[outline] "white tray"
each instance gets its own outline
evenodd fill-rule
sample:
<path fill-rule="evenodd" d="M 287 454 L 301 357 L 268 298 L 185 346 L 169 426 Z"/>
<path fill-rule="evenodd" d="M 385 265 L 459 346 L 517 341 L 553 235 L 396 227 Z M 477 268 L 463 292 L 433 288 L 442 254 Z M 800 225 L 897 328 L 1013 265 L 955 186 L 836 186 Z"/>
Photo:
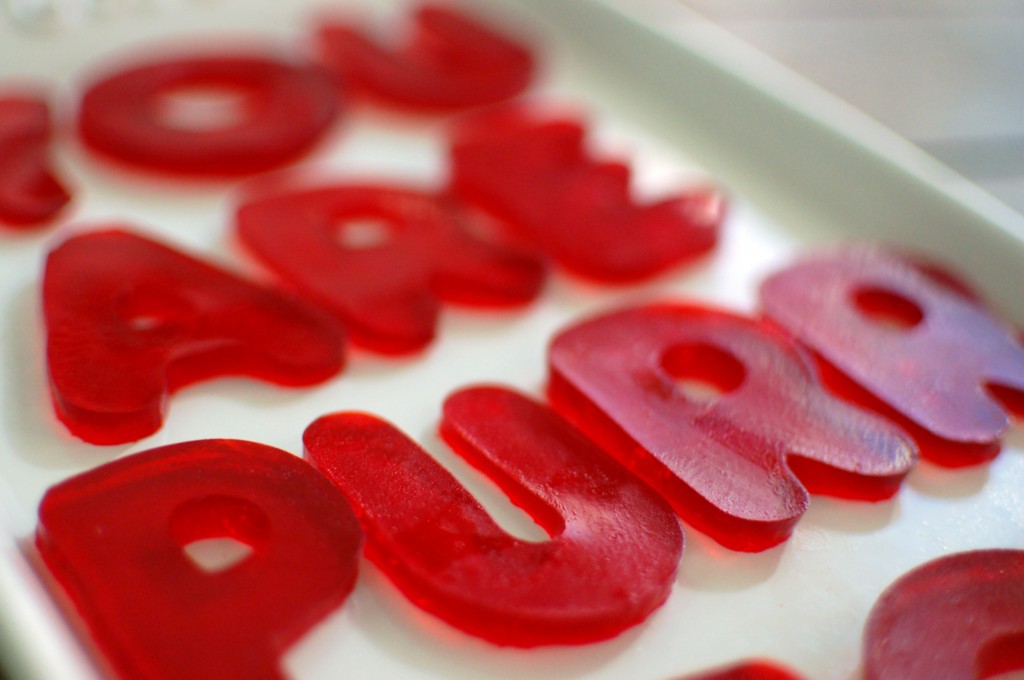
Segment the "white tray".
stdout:
<path fill-rule="evenodd" d="M 592 114 L 599 144 L 631 154 L 640 192 L 655 192 L 679 179 L 711 176 L 735 197 L 722 244 L 708 260 L 641 286 L 605 289 L 554 275 L 540 300 L 522 311 L 494 314 L 446 308 L 435 344 L 421 356 L 396 362 L 355 351 L 343 376 L 317 388 L 290 391 L 246 380 L 217 380 L 190 387 L 173 397 L 163 429 L 133 445 L 98 448 L 76 441 L 54 420 L 47 392 L 39 302 L 42 257 L 68 231 L 67 223 L 35 234 L 0 233 L 0 610 L 0 652 L 18 678 L 93 678 L 94 668 L 30 565 L 37 504 L 48 486 L 106 461 L 164 444 L 207 437 L 247 438 L 300 454 L 303 427 L 324 412 L 353 409 L 375 412 L 400 426 L 452 469 L 511 532 L 540 539 L 540 532 L 488 483 L 447 451 L 435 434 L 441 400 L 455 388 L 477 382 L 501 382 L 540 397 L 544 392 L 546 343 L 553 333 L 586 312 L 656 297 L 684 297 L 743 311 L 753 311 L 755 286 L 765 274 L 790 261 L 797 252 L 825 242 L 869 238 L 909 244 L 956 263 L 1008 319 L 1024 326 L 1024 220 L 895 136 L 773 64 L 670 0 L 522 0 L 501 9 L 535 29 L 550 52 L 538 95 L 577 103 Z M 815 678 L 858 678 L 861 628 L 876 597 L 894 578 L 932 557 L 978 547 L 1020 547 L 1024 541 L 1024 433 L 1014 429 L 997 461 L 971 470 L 946 471 L 922 462 L 894 500 L 877 505 L 816 498 L 789 542 L 759 555 L 728 552 L 690 528 L 676 586 L 669 600 L 649 621 L 604 644 L 525 651 L 499 649 L 453 630 L 414 609 L 365 560 L 351 599 L 289 651 L 283 664 L 298 678 L 665 678 L 753 656 L 771 657 Z M 44 34 L 0 24 L 0 78 L 34 76 L 53 86 L 64 105 L 73 100 L 71 85 L 95 59 L 152 39 L 228 30 L 272 35 L 301 44 L 315 3 L 194 2 L 177 5 L 125 3 L 119 13 Z M 186 189 L 111 171 L 91 161 L 66 132 L 57 145 L 58 162 L 79 189 L 70 222 L 117 219 L 238 271 L 259 275 L 229 237 L 231 191 L 213 188 Z M 359 108 L 308 164 L 336 177 L 375 176 L 435 185 L 441 181 L 445 146 L 436 121 L 421 123 Z"/>

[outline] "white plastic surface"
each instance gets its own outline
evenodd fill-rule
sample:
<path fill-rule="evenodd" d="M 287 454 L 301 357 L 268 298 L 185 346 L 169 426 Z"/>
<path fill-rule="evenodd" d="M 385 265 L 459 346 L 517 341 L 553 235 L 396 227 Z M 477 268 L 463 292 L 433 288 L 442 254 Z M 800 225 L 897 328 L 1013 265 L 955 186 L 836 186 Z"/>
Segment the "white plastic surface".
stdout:
<path fill-rule="evenodd" d="M 300 454 L 302 429 L 323 412 L 353 409 L 378 413 L 416 438 L 457 475 L 512 533 L 539 539 L 540 531 L 485 480 L 448 452 L 435 434 L 441 400 L 452 390 L 476 382 L 501 382 L 541 398 L 546 373 L 545 348 L 553 333 L 584 314 L 634 301 L 680 297 L 750 312 L 760 278 L 814 244 L 888 235 L 958 262 L 1019 325 L 1024 319 L 1019 293 L 1024 249 L 1018 217 L 981 195 L 944 196 L 937 188 L 943 170 L 888 134 L 757 62 L 711 28 L 658 21 L 673 3 L 650 1 L 628 5 L 635 19 L 655 23 L 659 34 L 641 26 L 599 3 L 532 0 L 502 9 L 536 34 L 547 64 L 535 94 L 576 104 L 591 116 L 599 147 L 628 154 L 637 173 L 637 192 L 648 195 L 708 175 L 734 194 L 733 208 L 720 247 L 707 259 L 643 285 L 617 288 L 588 285 L 556 273 L 537 302 L 519 311 L 492 313 L 446 308 L 436 343 L 421 355 L 397 361 L 354 351 L 345 374 L 317 388 L 292 390 L 240 379 L 222 379 L 190 387 L 172 397 L 164 428 L 144 441 L 117 447 L 92 447 L 70 437 L 51 414 L 44 362 L 39 290 L 44 254 L 72 230 L 113 219 L 252 277 L 263 275 L 231 239 L 232 187 L 180 186 L 113 170 L 87 157 L 64 125 L 56 150 L 58 163 L 77 188 L 75 207 L 59 226 L 35 233 L 0 232 L 0 618 L 3 652 L 26 678 L 90 677 L 95 672 L 30 567 L 36 506 L 48 486 L 106 461 L 164 444 L 208 437 L 250 439 Z M 976 547 L 1024 547 L 1024 431 L 1009 434 L 1004 452 L 992 464 L 954 472 L 921 463 L 894 500 L 874 505 L 815 497 L 790 542 L 759 555 L 728 552 L 690 528 L 677 582 L 667 603 L 645 623 L 604 644 L 525 651 L 500 649 L 453 630 L 410 606 L 365 560 L 353 596 L 290 651 L 283 664 L 296 678 L 667 678 L 750 657 L 772 658 L 814 678 L 858 678 L 861 628 L 876 597 L 896 577 L 933 557 Z M 76 81 L 98 60 L 155 38 L 179 39 L 226 31 L 273 36 L 285 45 L 302 45 L 315 3 L 221 1 L 124 6 L 120 14 L 42 34 L 0 25 L 0 80 L 30 76 L 50 85 L 66 117 Z M 373 177 L 438 187 L 445 179 L 445 150 L 440 119 L 421 121 L 361 107 L 353 109 L 325 145 L 303 164 L 318 177 Z M 382 3 L 366 3 L 366 11 L 383 11 Z"/>

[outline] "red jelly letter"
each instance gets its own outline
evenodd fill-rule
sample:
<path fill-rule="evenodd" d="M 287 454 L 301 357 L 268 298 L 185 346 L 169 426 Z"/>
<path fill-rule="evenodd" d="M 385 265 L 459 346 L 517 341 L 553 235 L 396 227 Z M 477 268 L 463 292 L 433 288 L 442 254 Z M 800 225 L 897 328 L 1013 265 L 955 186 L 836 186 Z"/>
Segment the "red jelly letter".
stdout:
<path fill-rule="evenodd" d="M 30 96 L 0 96 L 0 222 L 15 226 L 35 225 L 52 220 L 71 198 L 68 193 L 51 171 L 48 149 L 51 135 L 51 128 L 48 108 L 44 101 Z"/>
<path fill-rule="evenodd" d="M 973 301 L 937 283 L 909 263 L 876 250 L 864 248 L 813 256 L 774 275 L 762 284 L 761 297 L 765 313 L 819 355 L 835 378 L 846 378 L 838 391 L 864 403 L 882 402 L 878 409 L 893 417 L 917 438 L 923 456 L 947 466 L 967 465 L 990 459 L 998 453 L 999 437 L 1008 428 L 1008 415 L 984 388 L 1024 390 L 1024 353 L 1010 332 Z"/>
<path fill-rule="evenodd" d="M 906 574 L 889 587 L 874 606 L 867 623 L 864 638 L 864 675 L 867 680 L 931 680 L 935 678 L 988 678 L 1024 668 L 1024 550 L 984 550 L 952 555 L 935 560 Z"/>
<path fill-rule="evenodd" d="M 545 274 L 542 263 L 536 256 L 481 240 L 466 229 L 465 218 L 455 207 L 435 195 L 402 189 L 365 186 L 334 186 L 277 195 L 242 205 L 237 214 L 238 233 L 245 244 L 272 269 L 294 287 L 345 322 L 355 341 L 380 352 L 399 353 L 419 350 L 433 339 L 438 311 L 438 298 L 475 305 L 506 306 L 526 303 L 538 294 Z"/>
<path fill-rule="evenodd" d="M 367 533 L 367 554 L 412 602 L 466 632 L 503 645 L 527 646 L 584 643 L 608 638 L 643 620 L 668 597 L 683 545 L 679 523 L 665 503 L 549 409 L 501 388 L 476 388 L 457 392 L 446 401 L 441 433 L 454 450 L 484 472 L 553 537 L 549 542 L 534 543 L 514 538 L 496 526 L 477 502 L 432 458 L 393 427 L 369 415 L 339 414 L 323 417 L 308 428 L 304 437 L 307 455 L 352 501 Z"/>
<path fill-rule="evenodd" d="M 732 550 L 761 551 L 786 539 L 808 504 L 808 491 L 871 501 L 893 495 L 914 461 L 914 445 L 889 422 L 830 397 L 822 388 L 806 357 L 784 335 L 756 321 L 713 310 L 687 306 L 664 305 L 637 308 L 600 317 L 567 330 L 554 339 L 550 352 L 550 397 L 554 406 L 669 500 L 683 519 Z M 680 382 L 689 380 L 715 386 L 723 394 L 711 400 L 698 398 Z"/>
<path fill-rule="evenodd" d="M 321 312 L 274 291 L 259 287 L 159 244 L 122 230 L 92 232 L 71 238 L 48 255 L 43 290 L 50 382 L 57 414 L 74 435 L 94 444 L 113 444 L 137 440 L 159 429 L 168 393 L 184 385 L 220 375 L 247 375 L 284 385 L 307 385 L 335 376 L 344 363 L 344 335 L 334 321 Z"/>
<path fill-rule="evenodd" d="M 441 6 L 424 6 L 414 13 L 407 42 L 396 50 L 382 47 L 358 29 L 339 23 L 328 24 L 319 31 L 319 47 L 323 61 L 347 82 L 385 102 L 399 106 L 426 109 L 456 109 L 494 103 L 515 96 L 527 87 L 534 69 L 533 59 L 527 48 L 462 13 Z"/>
<path fill-rule="evenodd" d="M 679 680 L 802 680 L 800 676 L 787 669 L 765 661 L 748 661 L 731 666 L 692 675 L 685 676 Z"/>
<path fill-rule="evenodd" d="M 294 65 L 265 56 L 241 55 L 192 56 L 169 59 L 118 71 L 92 84 L 84 94 L 79 113 L 79 129 L 84 141 L 94 149 L 123 162 L 152 170 L 189 175 L 236 176 L 265 171 L 294 160 L 314 146 L 335 118 L 338 110 L 338 95 L 331 77 L 316 67 Z M 220 108 L 212 107 L 204 116 L 181 105 L 181 96 L 205 91 L 228 97 Z"/>
<path fill-rule="evenodd" d="M 162 679 L 284 678 L 277 665 L 283 651 L 316 622 L 341 605 L 354 585 L 361 539 L 357 521 L 344 499 L 321 475 L 295 456 L 261 444 L 231 440 L 208 440 L 177 444 L 126 457 L 67 481 L 47 491 L 40 506 L 36 544 L 49 570 L 67 593 L 99 649 L 122 678 Z M 202 540 L 224 538 L 251 551 L 246 555 L 195 561 L 188 551 Z"/>
<path fill-rule="evenodd" d="M 467 118 L 455 131 L 453 146 L 453 188 L 462 198 L 493 213 L 572 272 L 591 278 L 611 282 L 631 281 L 652 276 L 711 249 L 715 244 L 724 213 L 724 200 L 718 193 L 704 189 L 677 194 L 652 204 L 637 205 L 630 195 L 630 168 L 619 162 L 598 163 L 586 155 L 583 124 L 573 119 L 550 119 L 524 108 L 508 107 Z"/>

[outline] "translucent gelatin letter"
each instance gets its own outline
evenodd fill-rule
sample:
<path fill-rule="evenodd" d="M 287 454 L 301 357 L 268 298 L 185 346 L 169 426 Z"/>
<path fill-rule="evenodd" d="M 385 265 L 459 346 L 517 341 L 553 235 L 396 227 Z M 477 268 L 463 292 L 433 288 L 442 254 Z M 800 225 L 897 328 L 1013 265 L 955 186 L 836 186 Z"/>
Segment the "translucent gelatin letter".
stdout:
<path fill-rule="evenodd" d="M 803 680 L 803 678 L 786 668 L 767 661 L 756 660 L 738 663 L 732 666 L 712 670 L 692 675 L 683 676 L 678 680 Z"/>
<path fill-rule="evenodd" d="M 936 281 L 906 261 L 872 248 L 853 248 L 809 257 L 768 278 L 761 287 L 763 311 L 821 357 L 824 371 L 838 392 L 893 417 L 917 439 L 922 456 L 942 465 L 961 466 L 988 460 L 999 452 L 999 438 L 1008 427 L 1008 414 L 993 397 L 993 393 L 1011 397 L 1024 389 L 1024 353 L 1010 331 L 974 301 Z"/>
<path fill-rule="evenodd" d="M 150 240 L 118 228 L 76 235 L 55 248 L 47 258 L 42 287 L 50 384 L 57 415 L 76 436 L 94 444 L 114 444 L 137 440 L 159 429 L 169 393 L 184 385 L 222 375 L 245 375 L 284 385 L 309 385 L 335 376 L 344 363 L 344 334 L 332 318 L 292 297 L 258 286 Z"/>
<path fill-rule="evenodd" d="M 116 69 L 91 84 L 82 97 L 78 123 L 81 136 L 90 148 L 124 163 L 150 170 L 185 175 L 233 177 L 269 170 L 297 159 L 314 145 L 333 122 L 339 110 L 338 92 L 331 77 L 320 68 L 283 61 L 271 56 L 256 54 L 205 53 L 171 57 Z"/>
<path fill-rule="evenodd" d="M 417 9 L 412 16 L 405 41 L 393 48 L 382 46 L 365 32 L 348 24 L 336 22 L 326 23 L 318 33 L 319 52 L 324 63 L 355 89 L 389 104 L 418 109 L 458 109 L 493 103 L 515 96 L 528 86 L 534 70 L 534 60 L 528 48 L 501 34 L 477 20 L 448 7 L 427 5 Z"/>
<path fill-rule="evenodd" d="M 502 645 L 527 646 L 585 643 L 608 638 L 645 619 L 669 594 L 682 550 L 682 536 L 678 521 L 667 504 L 550 410 L 506 389 L 481 387 L 458 391 L 445 402 L 441 434 L 454 450 L 489 477 L 552 537 L 545 542 L 519 540 L 499 528 L 461 485 L 430 456 L 391 425 L 372 416 L 352 413 L 328 415 L 314 422 L 304 434 L 307 456 L 350 498 L 367 534 L 367 554 L 412 602 L 461 630 Z"/>
<path fill-rule="evenodd" d="M 352 510 L 328 481 L 298 457 L 260 444 L 232 439 L 185 442 L 125 457 L 62 483 L 49 490 L 40 504 L 36 543 L 44 562 L 77 611 L 98 650 L 120 677 L 159 680 L 244 678 L 252 680 L 285 678 L 278 665 L 282 652 L 314 624 L 342 604 L 354 585 L 361 534 Z"/>
<path fill-rule="evenodd" d="M 49 145 L 51 138 L 51 126 L 48 108 L 46 102 L 32 95 L 0 92 L 0 223 L 18 227 L 32 226 L 52 220 L 70 199 L 68 192 L 52 172 L 49 155 Z"/>
<path fill-rule="evenodd" d="M 345 322 L 355 342 L 385 354 L 418 351 L 434 337 L 440 299 L 469 305 L 499 307 L 525 304 L 538 295 L 545 275 L 542 261 L 532 254 L 485 240 L 469 231 L 468 216 L 438 195 L 398 188 L 355 185 L 339 185 L 282 193 L 243 204 L 236 217 L 239 236 L 249 249 L 289 284 Z"/>
<path fill-rule="evenodd" d="M 714 247 L 725 211 L 722 195 L 704 188 L 680 192 L 652 203 L 637 203 L 630 193 L 630 168 L 620 161 L 593 161 L 584 146 L 584 127 L 577 119 L 516 105 L 468 117 L 455 127 L 453 143 L 453 190 L 465 200 L 497 216 L 521 237 L 548 253 L 563 267 L 585 277 L 608 282 L 625 282 L 646 278 L 701 255 Z"/>
<path fill-rule="evenodd" d="M 809 361 L 786 336 L 761 323 L 719 311 L 685 305 L 658 305 L 624 310 L 581 323 L 556 337 L 549 351 L 550 399 L 554 407 L 661 493 L 685 520 L 728 548 L 749 551 L 763 550 L 785 540 L 808 505 L 808 491 L 855 499 L 874 500 L 891 497 L 916 458 L 913 444 L 900 430 L 883 419 L 845 404 L 824 392 Z"/>
<path fill-rule="evenodd" d="M 1024 550 L 981 550 L 942 557 L 912 571 L 894 582 L 878 600 L 869 616 L 864 635 L 864 676 L 866 680 L 932 680 L 936 678 L 990 678 L 1024 668 Z"/>

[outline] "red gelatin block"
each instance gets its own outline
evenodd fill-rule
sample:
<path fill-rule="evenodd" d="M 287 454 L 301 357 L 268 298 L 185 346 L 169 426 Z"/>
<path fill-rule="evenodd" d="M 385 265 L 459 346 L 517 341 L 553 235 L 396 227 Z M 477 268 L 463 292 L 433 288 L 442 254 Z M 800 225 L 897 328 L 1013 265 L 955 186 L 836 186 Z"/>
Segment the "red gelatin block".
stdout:
<path fill-rule="evenodd" d="M 339 185 L 280 194 L 246 203 L 236 213 L 239 237 L 253 253 L 299 292 L 345 322 L 355 342 L 383 353 L 402 353 L 420 350 L 434 338 L 440 299 L 478 306 L 524 305 L 538 295 L 546 272 L 541 259 L 529 252 L 483 240 L 469 231 L 468 216 L 438 195 L 404 189 L 373 186 Z"/>
<path fill-rule="evenodd" d="M 936 678 L 988 678 L 1024 668 L 1024 550 L 981 550 L 942 557 L 926 564 L 901 577 L 882 594 L 869 616 L 864 635 L 864 677 L 868 680 L 932 680 Z"/>
<path fill-rule="evenodd" d="M 357 520 L 342 496 L 322 476 L 296 456 L 261 444 L 234 440 L 206 440 L 171 445 L 120 459 L 57 485 L 47 492 L 40 506 L 36 545 L 47 567 L 65 591 L 103 657 L 120 677 L 177 680 L 184 678 L 221 680 L 225 678 L 274 679 L 286 677 L 278 667 L 282 652 L 314 624 L 342 604 L 355 583 L 361 537 Z M 200 561 L 191 556 L 202 542 L 217 538 L 248 550 L 248 555 L 208 552 Z"/>
<path fill-rule="evenodd" d="M 140 168 L 182 175 L 234 177 L 270 170 L 297 159 L 317 143 L 339 113 L 339 96 L 333 79 L 318 67 L 299 65 L 256 54 L 201 54 L 166 59 L 119 70 L 92 83 L 82 97 L 78 124 L 82 138 L 93 150 Z"/>
<path fill-rule="evenodd" d="M 766 661 L 755 660 L 744 662 L 728 667 L 691 675 L 684 676 L 679 680 L 803 680 L 801 676 L 785 668 Z"/>
<path fill-rule="evenodd" d="M 143 237 L 115 228 L 71 237 L 47 257 L 43 288 L 50 384 L 57 415 L 76 436 L 94 444 L 115 444 L 137 440 L 160 429 L 168 394 L 184 385 L 222 375 L 246 375 L 283 385 L 309 385 L 337 375 L 344 363 L 344 333 L 330 317 L 298 300 L 255 285 Z"/>
<path fill-rule="evenodd" d="M 55 175 L 51 167 L 48 149 L 52 134 L 49 112 L 45 101 L 30 95 L 13 95 L 0 93 L 0 223 L 18 227 L 35 226 L 52 220 L 70 200 L 70 194 Z"/>
<path fill-rule="evenodd" d="M 682 550 L 682 534 L 676 517 L 661 499 L 547 408 L 503 388 L 483 387 L 458 391 L 445 402 L 441 434 L 454 450 L 488 476 L 553 538 L 539 544 L 512 537 L 499 528 L 460 484 L 431 457 L 391 425 L 372 416 L 352 413 L 328 415 L 314 422 L 304 434 L 307 455 L 351 500 L 367 534 L 367 554 L 413 603 L 463 631 L 501 645 L 522 646 L 587 643 L 608 638 L 645 619 L 669 594 Z"/>
<path fill-rule="evenodd" d="M 327 23 L 318 31 L 318 47 L 322 61 L 347 84 L 383 102 L 397 106 L 431 110 L 457 109 L 495 103 L 515 96 L 528 87 L 534 71 L 534 59 L 528 48 L 464 13 L 442 6 L 427 5 L 415 10 L 404 43 L 396 48 L 382 46 L 358 28 L 344 23 Z"/>
<path fill-rule="evenodd" d="M 453 166 L 452 188 L 461 198 L 499 217 L 528 242 L 535 244 L 572 273 L 607 282 L 628 282 L 650 277 L 710 250 L 715 244 L 725 212 L 725 201 L 720 193 L 704 188 L 684 191 L 651 204 L 637 204 L 630 194 L 630 170 L 622 163 L 593 161 L 584 147 L 584 124 L 570 117 L 554 117 L 523 107 L 512 106 L 468 117 L 455 128 L 452 150 Z"/>
<path fill-rule="evenodd" d="M 894 494 L 916 458 L 913 443 L 897 428 L 881 418 L 842 402 L 824 392 L 807 357 L 783 334 L 760 322 L 705 308 L 668 304 L 635 308 L 603 316 L 568 329 L 555 338 L 549 351 L 550 398 L 554 407 L 665 497 L 684 520 L 732 550 L 761 551 L 785 540 L 808 505 L 808 492 L 862 500 L 882 500 Z M 698 393 L 699 386 L 720 394 L 711 398 Z"/>
<path fill-rule="evenodd" d="M 905 427 L 917 440 L 923 456 L 941 465 L 962 466 L 989 460 L 999 452 L 999 438 L 1008 427 L 1008 415 L 991 394 L 1005 394 L 1011 399 L 1024 388 L 1024 353 L 1012 333 L 978 304 L 905 261 L 872 248 L 854 248 L 809 257 L 768 278 L 761 287 L 761 301 L 766 315 L 815 352 L 822 360 L 824 372 L 839 394 L 879 410 Z"/>

